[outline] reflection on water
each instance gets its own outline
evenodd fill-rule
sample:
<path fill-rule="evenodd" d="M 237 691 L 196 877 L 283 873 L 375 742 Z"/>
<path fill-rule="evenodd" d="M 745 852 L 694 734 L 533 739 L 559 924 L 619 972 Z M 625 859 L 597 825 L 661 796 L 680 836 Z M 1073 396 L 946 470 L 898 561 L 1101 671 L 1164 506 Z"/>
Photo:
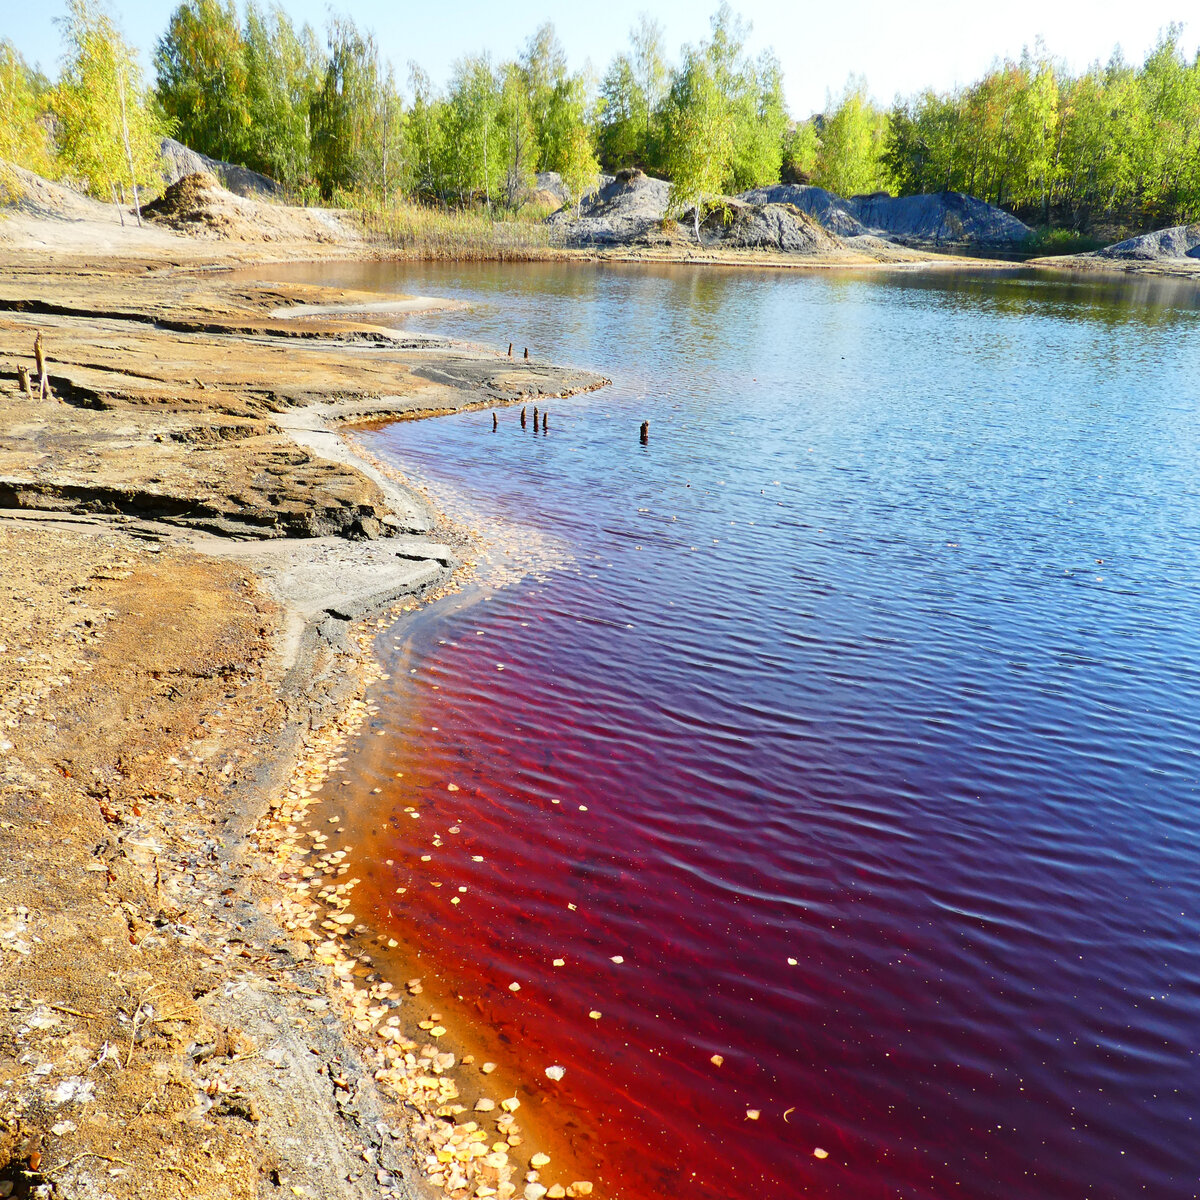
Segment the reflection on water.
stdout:
<path fill-rule="evenodd" d="M 514 413 L 461 415 L 369 434 L 370 447 L 427 480 L 457 516 L 555 533 L 575 558 L 543 579 L 476 590 L 397 628 L 379 644 L 392 672 L 379 727 L 358 749 L 359 824 L 379 855 L 365 884 L 376 912 L 468 995 L 526 1066 L 530 1099 L 552 1103 L 610 1195 L 929 1197 L 1194 1196 L 1200 1111 L 1200 814 L 1197 810 L 1200 622 L 1196 289 L 1192 284 L 941 273 L 819 275 L 654 268 L 333 266 L 320 280 L 468 298 L 472 311 L 420 320 L 427 327 L 603 369 L 614 388 L 552 406 L 549 436 L 521 433 Z M 561 1084 L 545 1081 L 547 1063 L 567 1068 Z M 394 819 L 416 803 L 421 822 Z"/>

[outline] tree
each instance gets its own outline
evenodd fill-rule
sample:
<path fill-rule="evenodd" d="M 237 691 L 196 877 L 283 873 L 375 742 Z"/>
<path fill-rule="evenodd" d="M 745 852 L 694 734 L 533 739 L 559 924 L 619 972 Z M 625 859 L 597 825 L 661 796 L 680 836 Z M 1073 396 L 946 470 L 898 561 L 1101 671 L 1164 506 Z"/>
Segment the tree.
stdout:
<path fill-rule="evenodd" d="M 550 23 L 541 26 L 530 39 L 518 65 L 527 90 L 529 113 L 537 149 L 537 170 L 558 172 L 570 194 L 576 198 L 595 177 L 598 167 L 587 131 L 587 86 L 583 75 L 570 75 L 566 68 L 566 55 Z"/>
<path fill-rule="evenodd" d="M 613 169 L 634 165 L 649 168 L 660 165 L 660 110 L 666 91 L 668 72 L 663 55 L 663 28 L 643 13 L 637 27 L 630 31 L 631 53 L 620 55 L 614 59 L 602 81 L 598 139 L 605 165 Z"/>
<path fill-rule="evenodd" d="M 672 182 L 671 211 L 677 214 L 693 207 L 695 239 L 700 240 L 700 206 L 706 196 L 720 190 L 733 149 L 734 122 L 709 57 L 704 51 L 688 48 L 682 68 L 675 74 L 666 105 L 667 148 L 666 163 Z"/>
<path fill-rule="evenodd" d="M 186 0 L 175 9 L 155 49 L 156 92 L 160 106 L 172 124 L 179 140 L 194 150 L 221 160 L 243 161 L 251 120 L 247 96 L 249 83 L 244 44 L 233 0 Z"/>
<path fill-rule="evenodd" d="M 505 203 L 514 209 L 534 181 L 538 149 L 524 74 L 516 63 L 510 63 L 501 68 L 501 95 L 498 119 L 503 132 L 505 151 L 504 191 Z"/>
<path fill-rule="evenodd" d="M 328 34 L 329 53 L 321 86 L 311 103 L 312 152 L 313 170 L 323 196 L 331 197 L 336 189 L 349 189 L 380 179 L 379 163 L 393 134 L 392 108 L 388 93 L 394 91 L 389 72 L 383 70 L 373 35 L 360 33 L 350 18 L 331 18 Z"/>
<path fill-rule="evenodd" d="M 48 174 L 52 167 L 52 157 L 44 123 L 41 121 L 48 85 L 43 76 L 29 68 L 10 41 L 0 41 L 0 193 L 15 188 L 15 177 L 7 168 L 7 163 L 15 164 L 40 174 Z"/>
<path fill-rule="evenodd" d="M 867 98 L 865 80 L 850 78 L 836 109 L 825 117 L 820 130 L 820 142 L 814 166 L 814 182 L 830 191 L 846 196 L 878 190 L 885 178 L 882 163 L 886 118 Z"/>
<path fill-rule="evenodd" d="M 311 178 L 311 108 L 323 78 L 322 56 L 315 32 L 306 24 L 298 33 L 284 10 L 278 4 L 266 12 L 252 1 L 247 10 L 243 40 L 246 86 L 245 103 L 248 121 L 244 142 L 245 164 L 293 188 Z"/>
<path fill-rule="evenodd" d="M 443 158 L 445 175 L 451 179 L 462 203 L 467 203 L 480 194 L 490 209 L 493 196 L 501 193 L 506 169 L 506 146 L 505 131 L 499 119 L 501 108 L 501 91 L 487 54 L 461 59 L 456 65 L 444 116 Z"/>
<path fill-rule="evenodd" d="M 65 65 L 52 102 L 57 119 L 61 160 L 71 175 L 93 196 L 107 198 L 127 183 L 132 187 L 136 205 L 138 186 L 162 180 L 158 151 L 163 130 L 146 103 L 140 70 L 134 50 L 123 40 L 113 22 L 89 0 L 69 0 L 67 16 L 61 20 L 68 49 Z"/>
<path fill-rule="evenodd" d="M 409 86 L 414 96 L 406 124 L 410 186 L 418 195 L 436 195 L 443 198 L 450 189 L 442 168 L 445 157 L 443 131 L 445 105 L 438 97 L 427 73 L 414 62 L 409 64 Z"/>

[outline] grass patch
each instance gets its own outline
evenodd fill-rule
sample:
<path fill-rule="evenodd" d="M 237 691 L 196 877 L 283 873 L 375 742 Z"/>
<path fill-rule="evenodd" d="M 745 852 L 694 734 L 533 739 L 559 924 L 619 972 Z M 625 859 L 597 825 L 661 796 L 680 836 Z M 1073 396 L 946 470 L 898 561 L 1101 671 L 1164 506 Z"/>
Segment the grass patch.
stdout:
<path fill-rule="evenodd" d="M 1044 227 L 1035 230 L 1025 242 L 1023 248 L 1031 255 L 1051 256 L 1080 254 L 1094 251 L 1110 244 L 1109 240 L 1091 235 L 1085 235 L 1068 229 Z"/>
<path fill-rule="evenodd" d="M 356 196 L 335 198 L 335 203 L 352 211 L 360 223 L 365 235 L 406 257 L 438 261 L 513 261 L 555 257 L 562 242 L 556 229 L 544 223 L 547 212 L 540 206 L 527 205 L 516 213 L 494 214 L 482 209 L 445 209 L 402 199 L 387 205 Z"/>

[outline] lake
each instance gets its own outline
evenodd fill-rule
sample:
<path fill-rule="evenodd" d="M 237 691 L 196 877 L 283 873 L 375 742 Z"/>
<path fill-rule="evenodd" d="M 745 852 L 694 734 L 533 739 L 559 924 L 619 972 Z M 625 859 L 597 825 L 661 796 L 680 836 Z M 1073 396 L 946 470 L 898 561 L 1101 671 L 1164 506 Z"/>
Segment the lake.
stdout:
<path fill-rule="evenodd" d="M 463 591 L 382 633 L 380 710 L 354 749 L 352 832 L 372 857 L 355 905 L 429 967 L 519 1069 L 526 1100 L 550 1115 L 604 1196 L 935 1198 L 1194 1197 L 1200 1190 L 1200 293 L 1193 284 L 987 272 L 806 273 L 654 267 L 326 265 L 286 277 L 467 300 L 470 310 L 408 319 L 405 324 L 605 372 L 612 388 L 548 404 L 548 431 L 521 429 L 518 409 L 466 413 L 359 435 L 485 540 L 477 579 Z"/>

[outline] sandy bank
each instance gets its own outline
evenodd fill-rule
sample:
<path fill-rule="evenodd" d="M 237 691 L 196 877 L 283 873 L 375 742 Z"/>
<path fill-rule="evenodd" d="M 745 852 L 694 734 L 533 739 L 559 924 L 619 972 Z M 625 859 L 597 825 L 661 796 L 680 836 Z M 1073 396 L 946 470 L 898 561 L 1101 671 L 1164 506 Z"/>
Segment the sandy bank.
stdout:
<path fill-rule="evenodd" d="M 600 386 L 597 376 L 315 313 L 276 318 L 276 309 L 336 306 L 347 298 L 318 288 L 247 287 L 216 271 L 189 269 L 142 246 L 137 258 L 101 261 L 11 253 L 0 274 L 0 538 L 5 564 L 0 624 L 0 826 L 5 896 L 0 912 L 0 1179 L 72 1196 L 431 1196 L 426 1156 L 446 1155 L 474 1180 L 511 1196 L 528 1164 L 481 1157 L 467 1118 L 452 1125 L 435 1114 L 457 1096 L 452 1066 L 402 1010 L 361 953 L 338 935 L 334 908 L 307 894 L 312 845 L 297 843 L 305 799 L 321 782 L 362 711 L 372 628 L 359 620 L 444 587 L 462 548 L 419 495 L 358 457 L 334 432 L 341 422 L 451 411 Z M 40 331 L 55 398 L 30 400 L 17 385 Z"/>

